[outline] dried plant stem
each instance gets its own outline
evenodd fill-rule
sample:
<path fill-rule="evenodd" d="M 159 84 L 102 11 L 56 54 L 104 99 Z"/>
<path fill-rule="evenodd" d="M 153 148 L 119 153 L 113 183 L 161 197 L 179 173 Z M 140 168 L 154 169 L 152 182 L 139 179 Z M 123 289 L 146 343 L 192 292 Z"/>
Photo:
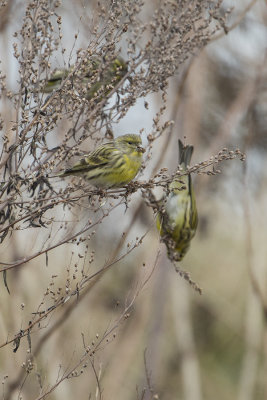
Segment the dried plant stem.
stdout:
<path fill-rule="evenodd" d="M 171 300 L 172 312 L 176 337 L 176 343 L 181 355 L 181 363 L 184 398 L 186 400 L 200 400 L 203 398 L 199 363 L 193 331 L 192 320 L 190 309 L 190 290 L 187 284 L 182 280 L 175 280 L 173 279 L 171 283 Z"/>
<path fill-rule="evenodd" d="M 242 21 L 253 6 L 256 4 L 257 0 L 252 0 L 244 9 L 240 14 L 236 20 L 231 26 L 227 27 L 225 25 L 225 29 L 222 32 L 215 35 L 214 36 L 211 41 L 212 42 L 224 37 L 225 37 L 225 33 L 229 34 L 228 33 L 233 30 L 238 26 L 239 26 Z"/>
<path fill-rule="evenodd" d="M 245 188 L 244 195 L 245 231 L 246 233 L 245 240 L 245 247 L 247 251 L 247 265 L 250 278 L 250 283 L 247 294 L 246 305 L 247 306 L 246 313 L 245 338 L 246 344 L 246 350 L 243 359 L 240 377 L 238 399 L 241 400 L 251 400 L 255 398 L 255 390 L 259 367 L 260 367 L 260 356 L 258 350 L 262 339 L 263 331 L 263 310 L 266 317 L 267 313 L 266 300 L 263 294 L 260 282 L 264 282 L 266 279 L 266 266 L 262 263 L 258 261 L 256 255 L 253 250 L 253 233 L 251 209 L 251 202 L 248 187 L 249 183 L 247 175 L 247 169 L 245 166 L 244 171 Z M 258 219 L 255 214 L 253 220 Z"/>

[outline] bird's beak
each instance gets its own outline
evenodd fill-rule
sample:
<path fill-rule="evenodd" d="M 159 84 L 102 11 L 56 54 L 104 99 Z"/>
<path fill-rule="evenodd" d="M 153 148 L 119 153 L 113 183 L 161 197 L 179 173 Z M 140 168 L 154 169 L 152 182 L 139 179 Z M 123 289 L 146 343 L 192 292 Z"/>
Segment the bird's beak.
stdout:
<path fill-rule="evenodd" d="M 137 146 L 137 151 L 143 153 L 146 151 L 142 146 Z"/>

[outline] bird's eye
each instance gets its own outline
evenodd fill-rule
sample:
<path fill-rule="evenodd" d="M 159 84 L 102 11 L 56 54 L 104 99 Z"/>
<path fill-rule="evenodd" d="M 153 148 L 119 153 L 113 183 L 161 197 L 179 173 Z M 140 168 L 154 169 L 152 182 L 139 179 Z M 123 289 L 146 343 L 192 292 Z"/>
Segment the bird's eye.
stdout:
<path fill-rule="evenodd" d="M 129 142 L 128 140 L 128 144 L 131 145 L 133 144 L 133 141 L 130 140 Z"/>

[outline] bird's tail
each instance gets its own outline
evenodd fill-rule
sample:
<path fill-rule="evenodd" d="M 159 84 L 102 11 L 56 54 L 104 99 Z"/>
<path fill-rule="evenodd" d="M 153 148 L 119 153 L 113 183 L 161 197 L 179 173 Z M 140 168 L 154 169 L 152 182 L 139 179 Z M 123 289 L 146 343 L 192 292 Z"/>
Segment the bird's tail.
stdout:
<path fill-rule="evenodd" d="M 180 139 L 178 140 L 179 148 L 179 156 L 180 154 L 179 163 L 180 165 L 184 165 L 185 169 L 190 163 L 194 148 L 192 145 L 184 145 Z"/>

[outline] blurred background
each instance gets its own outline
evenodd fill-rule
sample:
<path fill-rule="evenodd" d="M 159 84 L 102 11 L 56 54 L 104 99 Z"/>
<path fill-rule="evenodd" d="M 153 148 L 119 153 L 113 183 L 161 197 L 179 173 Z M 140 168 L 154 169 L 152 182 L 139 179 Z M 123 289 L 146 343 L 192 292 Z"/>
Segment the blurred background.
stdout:
<path fill-rule="evenodd" d="M 43 249 L 46 243 L 53 243 L 60 239 L 62 230 L 67 235 L 82 228 L 84 219 L 100 219 L 107 212 L 107 217 L 92 231 L 66 243 L 7 273 L 9 295 L 3 278 L 0 293 L 1 310 L 0 317 L 0 374 L 3 385 L 2 399 L 71 399 L 75 396 L 86 399 L 111 399 L 122 400 L 145 399 L 184 400 L 215 399 L 262 400 L 267 398 L 267 343 L 266 326 L 267 304 L 266 292 L 267 262 L 266 230 L 267 178 L 266 152 L 267 146 L 267 5 L 265 1 L 234 1 L 224 1 L 221 6 L 223 10 L 233 7 L 226 20 L 227 29 L 218 31 L 210 37 L 207 45 L 190 55 L 169 80 L 164 118 L 174 121 L 173 126 L 154 141 L 144 170 L 137 179 L 146 180 L 162 168 L 168 168 L 169 173 L 175 172 L 178 162 L 178 137 L 195 146 L 191 165 L 209 159 L 224 148 L 239 149 L 246 154 L 246 161 L 228 160 L 219 165 L 221 173 L 213 176 L 193 174 L 199 217 L 199 226 L 188 253 L 179 265 L 202 290 L 202 296 L 179 275 L 167 257 L 165 246 L 160 241 L 152 209 L 147 207 L 139 191 L 130 197 L 128 208 L 123 204 L 118 206 L 115 199 L 108 200 L 95 212 L 86 199 L 78 209 L 61 208 L 57 214 L 51 209 L 52 229 L 30 228 L 15 232 L 1 244 L 1 262 L 16 262 Z M 98 3 L 66 0 L 57 8 L 56 15 L 62 17 L 62 31 L 57 33 L 60 38 L 60 46 L 50 59 L 51 70 L 75 61 L 75 49 L 86 47 L 93 27 L 88 25 Z M 11 0 L 1 6 L 0 17 L 1 73 L 6 75 L 6 84 L 9 91 L 16 93 L 18 89 L 18 66 L 13 55 L 13 35 L 20 27 L 25 11 L 23 2 Z M 122 119 L 112 127 L 115 136 L 130 132 L 141 133 L 144 146 L 150 146 L 147 136 L 153 131 L 153 119 L 161 106 L 161 94 L 155 93 L 138 99 Z M 79 295 L 65 298 L 65 302 L 33 328 L 30 335 L 23 337 L 15 353 L 11 344 L 4 344 L 26 328 L 39 311 L 46 310 L 86 275 L 92 275 L 114 259 L 127 254 L 86 284 Z M 4 121 L 3 132 L 8 130 L 17 115 L 4 95 L 1 100 L 1 114 Z M 140 12 L 140 18 L 146 22 L 160 2 L 148 1 Z M 53 133 L 61 140 L 69 123 L 67 119 L 58 123 Z M 127 59 L 126 41 L 121 44 L 121 54 Z M 48 143 L 56 145 L 51 135 Z M 48 7 L 50 2 L 43 2 L 42 7 Z"/>

